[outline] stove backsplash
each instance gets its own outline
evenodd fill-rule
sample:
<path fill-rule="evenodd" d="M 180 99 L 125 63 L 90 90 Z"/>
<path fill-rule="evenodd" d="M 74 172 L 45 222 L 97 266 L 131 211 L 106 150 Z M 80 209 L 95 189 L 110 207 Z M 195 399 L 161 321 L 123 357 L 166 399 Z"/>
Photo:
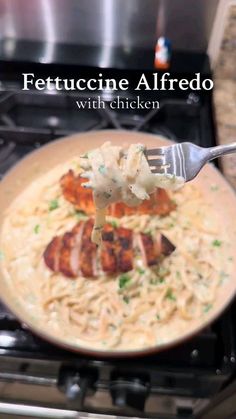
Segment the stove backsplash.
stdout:
<path fill-rule="evenodd" d="M 52 45 L 59 43 L 102 47 L 103 53 L 100 58 L 102 67 L 106 65 L 110 51 L 110 47 L 122 47 L 126 52 L 135 48 L 154 48 L 156 40 L 159 36 L 166 36 L 171 40 L 173 48 L 188 51 L 206 52 L 216 11 L 220 0 L 128 0 L 43 0 L 39 1 L 25 0 L 2 0 L 0 7 L 0 40 L 10 39 L 14 41 L 24 40 L 29 41 L 38 41 L 44 43 L 48 54 L 54 55 Z M 14 42 L 9 44 L 9 55 L 14 47 Z"/>

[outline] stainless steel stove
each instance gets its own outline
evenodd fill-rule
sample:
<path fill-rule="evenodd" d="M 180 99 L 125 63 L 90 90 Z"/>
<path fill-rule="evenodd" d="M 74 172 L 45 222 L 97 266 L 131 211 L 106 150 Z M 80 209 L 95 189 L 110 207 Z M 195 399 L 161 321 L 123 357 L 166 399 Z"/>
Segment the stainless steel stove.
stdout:
<path fill-rule="evenodd" d="M 187 342 L 172 349 L 156 355 L 134 359 L 99 359 L 71 353 L 60 349 L 36 337 L 1 305 L 0 310 L 0 418 L 40 417 L 51 418 L 78 418 L 91 417 L 103 419 L 107 418 L 124 417 L 167 418 L 196 417 L 235 377 L 236 328 L 233 321 L 235 314 L 235 306 L 230 307 L 214 324 Z M 2 90 L 0 96 L 0 176 L 4 175 L 8 169 L 29 152 L 54 139 L 77 132 L 92 130 L 121 128 L 145 131 L 165 136 L 176 141 L 190 139 L 201 146 L 210 146 L 215 144 L 214 129 L 210 93 L 162 92 L 160 99 L 160 109 L 147 112 L 140 110 L 121 110 L 112 112 L 109 108 L 97 110 L 86 109 L 78 111 L 75 106 L 75 101 L 78 95 L 61 92 L 41 93 L 34 91 L 22 92 L 17 82 L 19 70 L 11 67 L 11 77 L 7 78 L 6 71 L 2 76 Z M 103 96 L 105 102 L 111 100 L 110 96 Z M 125 77 L 133 77 L 127 71 Z M 88 92 L 84 92 L 83 97 L 88 97 Z"/>

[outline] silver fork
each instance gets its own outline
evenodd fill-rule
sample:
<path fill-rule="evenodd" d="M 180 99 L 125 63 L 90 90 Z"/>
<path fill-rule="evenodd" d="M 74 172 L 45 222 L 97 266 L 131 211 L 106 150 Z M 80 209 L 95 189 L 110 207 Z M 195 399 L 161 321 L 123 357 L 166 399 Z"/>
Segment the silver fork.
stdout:
<path fill-rule="evenodd" d="M 207 148 L 203 148 L 189 142 L 185 142 L 167 146 L 161 147 L 154 149 L 146 149 L 145 152 L 147 159 L 153 173 L 170 174 L 168 175 L 180 176 L 184 178 L 186 182 L 191 180 L 196 177 L 196 176 L 202 168 L 207 162 L 223 155 L 236 152 L 236 141 L 235 143 Z"/>

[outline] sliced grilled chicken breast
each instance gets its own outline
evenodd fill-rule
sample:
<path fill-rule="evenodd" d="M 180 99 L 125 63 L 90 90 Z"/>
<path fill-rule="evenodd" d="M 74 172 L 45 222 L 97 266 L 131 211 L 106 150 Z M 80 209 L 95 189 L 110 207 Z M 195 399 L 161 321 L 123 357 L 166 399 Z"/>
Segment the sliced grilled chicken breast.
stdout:
<path fill-rule="evenodd" d="M 80 275 L 85 277 L 94 278 L 102 274 L 113 274 L 131 271 L 135 266 L 135 259 L 139 254 L 145 266 L 152 266 L 158 264 L 160 260 L 161 256 L 168 256 L 175 250 L 175 246 L 163 235 L 159 232 L 154 239 L 150 234 L 140 233 L 134 233 L 132 229 L 128 229 L 123 227 L 114 227 L 110 224 L 106 224 L 103 232 L 103 243 L 100 250 L 91 240 L 91 234 L 94 222 L 92 218 L 85 221 L 80 221 L 71 231 L 66 233 L 61 237 L 55 237 L 48 245 L 44 253 L 44 260 L 47 267 L 54 272 L 60 272 L 65 276 L 69 278 L 74 278 Z"/>
<path fill-rule="evenodd" d="M 62 244 L 62 237 L 55 236 L 57 237 L 54 237 L 47 247 L 44 253 L 44 258 L 48 267 L 53 271 L 56 272 L 60 271 L 59 270 L 59 263 L 61 250 Z"/>
<path fill-rule="evenodd" d="M 126 215 L 140 214 L 161 215 L 166 215 L 176 208 L 176 206 L 165 190 L 159 188 L 151 195 L 149 200 L 145 200 L 142 204 L 137 207 L 129 207 L 121 202 L 113 204 L 108 207 L 107 214 L 115 217 L 120 218 Z M 72 204 L 79 210 L 84 211 L 86 214 L 91 215 L 95 214 L 95 209 L 93 200 L 92 191 L 83 187 L 82 184 L 86 182 L 86 179 L 79 176 L 75 176 L 74 172 L 71 170 L 61 178 L 60 184 L 64 198 Z"/>
<path fill-rule="evenodd" d="M 114 229 L 111 224 L 105 224 L 102 235 L 101 256 L 100 254 L 101 263 L 101 267 L 104 272 L 112 274 L 117 272 L 117 264 L 116 249 L 115 236 Z"/>

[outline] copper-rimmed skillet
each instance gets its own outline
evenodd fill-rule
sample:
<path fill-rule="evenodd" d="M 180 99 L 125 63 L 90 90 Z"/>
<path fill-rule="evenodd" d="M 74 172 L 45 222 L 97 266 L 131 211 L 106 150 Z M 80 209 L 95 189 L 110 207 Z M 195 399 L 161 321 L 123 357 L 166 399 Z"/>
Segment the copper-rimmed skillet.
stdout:
<path fill-rule="evenodd" d="M 75 156 L 85 153 L 89 149 L 97 147 L 108 140 L 117 144 L 143 143 L 148 147 L 153 148 L 172 144 L 171 142 L 161 137 L 143 133 L 137 133 L 126 131 L 100 131 L 73 135 L 50 143 L 31 153 L 10 170 L 0 183 L 0 230 L 3 221 L 5 212 L 16 196 L 33 181 L 57 165 L 67 161 Z M 190 338 L 204 328 L 221 314 L 234 297 L 236 288 L 236 278 L 229 281 L 223 286 L 219 297 L 216 301 L 212 310 L 202 319 L 191 320 L 187 331 L 180 336 L 160 345 L 140 350 L 117 351 L 99 350 L 75 345 L 55 336 L 51 336 L 47 329 L 39 328 L 34 320 L 28 316 L 25 308 L 16 304 L 17 296 L 11 290 L 5 277 L 3 270 L 0 265 L 0 297 L 4 304 L 15 314 L 19 321 L 25 324 L 35 333 L 46 340 L 65 349 L 98 357 L 129 357 L 149 355 L 165 350 Z M 205 198 L 215 209 L 219 217 L 219 222 L 224 224 L 229 239 L 232 244 L 231 253 L 236 254 L 236 196 L 234 192 L 220 173 L 216 168 L 208 164 L 193 182 L 201 189 Z M 236 272 L 236 258 L 232 262 L 234 271 Z M 212 185 L 217 185 L 213 192 Z"/>

